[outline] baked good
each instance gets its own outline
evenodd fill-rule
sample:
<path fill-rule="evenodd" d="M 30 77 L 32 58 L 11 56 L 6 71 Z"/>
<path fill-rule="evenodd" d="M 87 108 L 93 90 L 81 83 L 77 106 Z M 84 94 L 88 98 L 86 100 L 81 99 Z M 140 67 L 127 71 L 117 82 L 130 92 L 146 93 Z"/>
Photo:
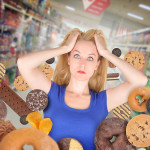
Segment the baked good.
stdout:
<path fill-rule="evenodd" d="M 59 141 L 57 143 L 60 149 L 61 150 L 83 150 L 83 148 L 79 141 L 75 140 L 77 139 L 71 138 L 64 138 Z"/>
<path fill-rule="evenodd" d="M 32 145 L 34 148 L 34 150 L 59 150 L 57 143 L 49 136 L 44 133 L 41 131 L 37 129 L 31 128 L 20 128 L 22 129 L 17 129 L 11 132 L 4 137 L 0 144 L 0 150 L 12 150 L 16 149 L 17 150 L 21 150 L 22 148 L 25 144 L 30 145 Z"/>
<path fill-rule="evenodd" d="M 3 83 L 1 87 L 0 88 L 0 98 L 13 110 L 21 117 L 21 116 L 29 114 L 31 112 L 32 112 L 26 105 L 25 101 L 18 95 L 17 96 L 16 92 L 11 89 L 7 84 Z"/>
<path fill-rule="evenodd" d="M 139 115 L 138 115 L 132 118 L 127 125 L 126 130 L 126 134 L 129 142 L 135 146 L 138 147 L 146 147 L 150 146 L 150 116 L 145 114 L 141 114 Z"/>
<path fill-rule="evenodd" d="M 27 122 L 26 119 L 27 115 L 24 115 L 20 117 L 20 123 L 24 125 L 28 124 L 28 120 Z"/>
<path fill-rule="evenodd" d="M 139 112 L 143 112 L 147 110 L 146 107 L 146 103 L 150 96 L 150 90 L 149 90 L 145 87 L 138 87 L 140 88 L 136 88 L 131 91 L 128 97 L 128 103 L 131 109 Z"/>
<path fill-rule="evenodd" d="M 4 120 L 6 118 L 7 112 L 7 108 L 5 104 L 1 99 L 0 101 L 0 120 Z"/>
<path fill-rule="evenodd" d="M 3 138 L 4 136 L 5 138 L 5 134 L 6 135 L 11 132 L 11 131 L 16 130 L 16 129 L 9 120 L 7 121 L 1 120 L 0 123 L 0 143 Z"/>
<path fill-rule="evenodd" d="M 48 98 L 47 94 L 43 91 L 39 89 L 35 89 L 31 91 L 30 91 L 27 96 L 26 99 L 26 104 L 29 109 L 33 111 L 40 111 L 45 109 L 48 104 Z"/>
<path fill-rule="evenodd" d="M 147 101 L 146 106 L 147 111 L 150 113 L 150 97 Z"/>
<path fill-rule="evenodd" d="M 3 78 L 5 74 L 6 70 L 5 66 L 1 63 L 0 64 L 0 79 L 4 79 Z"/>
<path fill-rule="evenodd" d="M 94 142 L 96 146 L 96 150 L 107 150 L 105 149 L 114 150 L 133 150 L 136 148 L 130 144 L 127 139 L 126 134 L 126 126 L 128 122 L 125 120 L 119 118 L 111 117 L 113 118 L 108 118 L 102 121 L 98 127 L 95 134 L 95 140 Z M 112 136 L 116 136 L 116 140 L 111 143 L 111 141 L 110 140 L 114 137 Z"/>
<path fill-rule="evenodd" d="M 54 63 L 55 59 L 55 57 L 49 59 L 45 62 L 49 64 L 50 64 Z"/>
<path fill-rule="evenodd" d="M 145 63 L 144 57 L 143 54 L 137 51 L 130 51 L 125 55 L 124 60 L 129 63 L 137 69 L 140 70 L 143 66 Z"/>
<path fill-rule="evenodd" d="M 131 110 L 129 106 L 127 105 L 129 104 L 123 104 L 113 109 L 113 116 L 119 118 L 123 119 L 128 120 L 128 119 L 131 114 Z"/>
<path fill-rule="evenodd" d="M 17 90 L 21 91 L 25 91 L 30 87 L 28 85 L 21 75 L 19 76 L 17 76 L 14 81 L 14 85 Z"/>
<path fill-rule="evenodd" d="M 109 61 L 108 64 L 110 68 L 115 68 L 116 66 L 112 63 Z"/>
<path fill-rule="evenodd" d="M 122 56 L 121 55 L 121 50 L 119 48 L 115 48 L 112 50 L 112 54 L 116 55 L 118 57 Z"/>
<path fill-rule="evenodd" d="M 39 69 L 45 74 L 47 78 L 51 80 L 52 76 L 53 78 L 53 72 L 54 74 L 53 68 L 49 65 L 42 65 Z"/>

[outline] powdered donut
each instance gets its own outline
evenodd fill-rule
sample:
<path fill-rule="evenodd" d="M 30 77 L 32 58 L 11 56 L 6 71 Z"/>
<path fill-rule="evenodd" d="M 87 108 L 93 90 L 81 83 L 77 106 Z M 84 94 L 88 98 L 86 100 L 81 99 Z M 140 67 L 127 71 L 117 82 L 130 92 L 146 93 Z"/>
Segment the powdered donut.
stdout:
<path fill-rule="evenodd" d="M 105 149 L 114 150 L 135 150 L 135 146 L 134 148 L 128 141 L 126 135 L 126 126 L 128 122 L 125 120 L 118 118 L 111 117 L 113 118 L 108 118 L 103 121 L 102 121 L 97 130 L 95 134 L 95 140 L 96 150 L 107 150 Z M 117 136 L 117 137 L 113 143 L 110 142 L 113 136 Z"/>
<path fill-rule="evenodd" d="M 0 150 L 22 150 L 22 149 L 25 144 L 30 145 L 32 145 L 34 148 L 34 150 L 59 150 L 57 143 L 49 136 L 47 135 L 43 132 L 37 129 L 31 128 L 20 128 L 22 129 L 18 129 L 11 132 L 4 137 L 0 144 Z"/>
<path fill-rule="evenodd" d="M 6 118 L 7 112 L 7 108 L 5 104 L 1 99 L 0 101 L 0 120 L 4 120 Z"/>
<path fill-rule="evenodd" d="M 45 109 L 48 104 L 48 98 L 47 94 L 43 91 L 38 89 L 33 89 L 35 90 L 30 91 L 27 96 L 26 99 L 26 104 L 30 110 L 35 111 L 40 111 L 44 109 Z"/>

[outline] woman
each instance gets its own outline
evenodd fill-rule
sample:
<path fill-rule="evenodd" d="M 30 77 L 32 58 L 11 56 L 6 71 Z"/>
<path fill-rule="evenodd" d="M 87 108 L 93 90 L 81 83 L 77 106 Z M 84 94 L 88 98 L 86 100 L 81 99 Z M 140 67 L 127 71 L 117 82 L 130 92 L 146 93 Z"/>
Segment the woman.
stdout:
<path fill-rule="evenodd" d="M 102 31 L 98 30 L 90 30 L 85 33 L 80 31 L 79 29 L 72 29 L 66 36 L 60 47 L 49 50 L 35 52 L 24 56 L 18 59 L 17 63 L 20 71 L 22 75 L 32 90 L 33 89 L 40 89 L 44 91 L 48 94 L 49 99 L 49 103 L 47 107 L 44 111 L 44 118 L 51 118 L 53 125 L 52 129 L 49 135 L 57 142 L 63 138 L 69 137 L 74 138 L 80 142 L 85 150 L 95 150 L 94 139 L 96 130 L 99 125 L 107 116 L 109 111 L 118 106 L 126 102 L 127 102 L 128 96 L 132 89 L 141 86 L 145 86 L 148 80 L 146 76 L 142 73 L 126 62 L 112 54 L 107 50 L 106 42 Z M 114 88 L 112 88 L 105 90 L 106 77 L 107 73 L 107 60 L 112 62 L 116 66 L 117 66 L 125 77 L 126 77 L 127 81 Z M 53 81 L 48 80 L 45 76 L 37 67 L 39 65 L 50 58 L 59 56 L 57 65 L 56 66 Z"/>

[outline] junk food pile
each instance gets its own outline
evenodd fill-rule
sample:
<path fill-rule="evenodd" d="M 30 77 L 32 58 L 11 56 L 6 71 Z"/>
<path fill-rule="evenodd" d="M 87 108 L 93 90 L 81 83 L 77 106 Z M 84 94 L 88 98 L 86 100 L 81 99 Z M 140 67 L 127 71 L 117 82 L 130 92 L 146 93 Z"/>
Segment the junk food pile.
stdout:
<path fill-rule="evenodd" d="M 70 137 L 62 139 L 57 142 L 48 135 L 51 130 L 54 126 L 50 118 L 42 118 L 42 115 L 38 112 L 43 110 L 47 107 L 48 103 L 48 98 L 47 94 L 43 91 L 38 89 L 33 90 L 29 92 L 25 100 L 23 99 L 3 81 L 6 70 L 4 65 L 0 62 L 0 150 L 22 149 L 22 146 L 26 144 L 33 145 L 34 149 L 37 150 L 83 150 L 81 143 L 75 139 Z M 103 150 L 107 149 L 114 150 L 136 150 L 136 148 L 140 148 L 150 149 L 150 88 L 150 81 L 148 81 L 146 86 L 144 87 L 135 88 L 129 95 L 128 102 L 117 107 L 113 111 L 113 116 L 102 121 L 98 127 L 95 134 L 95 142 L 96 150 Z M 130 51 L 125 55 L 124 60 L 132 65 L 139 70 L 142 68 L 145 63 L 144 57 L 142 53 L 135 51 Z M 24 128 L 16 129 L 10 121 L 5 119 L 7 115 L 7 110 L 6 103 L 20 118 L 19 122 L 23 125 L 30 124 L 32 128 Z M 45 74 L 47 78 L 52 79 L 53 75 L 53 70 L 50 65 L 55 61 L 55 58 L 52 58 L 46 61 L 47 65 L 42 65 L 39 69 Z M 29 87 L 28 85 L 21 75 L 16 77 L 14 84 L 15 88 L 19 91 L 26 91 Z M 119 73 L 112 73 L 107 75 L 107 81 L 115 80 L 119 80 Z M 120 48 L 116 48 L 111 52 L 118 57 L 122 56 Z M 109 63 L 109 67 L 112 68 L 117 67 L 110 62 Z"/>

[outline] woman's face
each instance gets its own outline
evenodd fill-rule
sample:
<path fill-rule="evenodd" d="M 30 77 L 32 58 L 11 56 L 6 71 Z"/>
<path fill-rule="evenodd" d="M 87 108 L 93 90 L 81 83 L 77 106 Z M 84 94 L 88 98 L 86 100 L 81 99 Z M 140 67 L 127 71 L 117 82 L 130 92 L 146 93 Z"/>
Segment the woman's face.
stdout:
<path fill-rule="evenodd" d="M 96 48 L 96 46 L 93 42 L 84 40 L 78 40 L 75 45 L 68 58 L 68 64 L 70 65 L 70 69 L 71 75 L 78 79 L 79 80 L 89 80 L 91 76 L 92 76 L 94 72 L 97 68 L 100 62 L 99 60 L 98 62 L 98 56 L 99 58 L 98 52 Z M 81 73 L 78 71 L 81 71 L 85 73 Z"/>

